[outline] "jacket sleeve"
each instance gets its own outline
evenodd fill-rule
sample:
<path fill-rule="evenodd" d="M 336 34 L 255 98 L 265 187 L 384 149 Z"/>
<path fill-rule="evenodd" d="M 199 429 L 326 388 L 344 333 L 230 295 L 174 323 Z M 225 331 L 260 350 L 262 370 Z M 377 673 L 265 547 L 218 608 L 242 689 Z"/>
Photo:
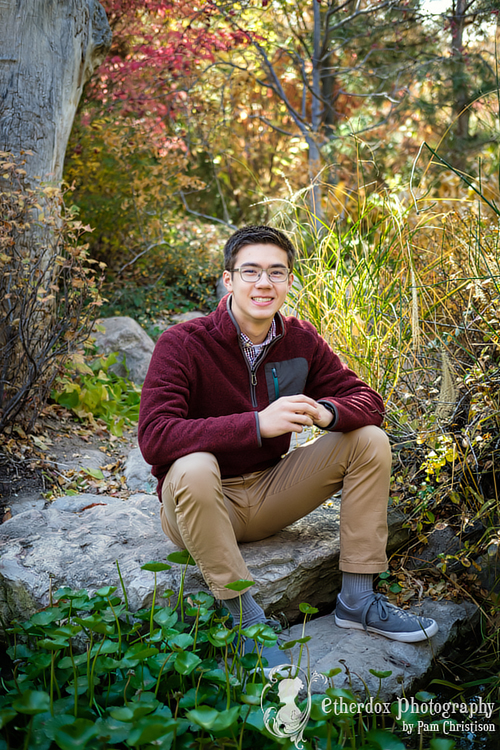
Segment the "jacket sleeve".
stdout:
<path fill-rule="evenodd" d="M 382 397 L 362 380 L 340 360 L 323 338 L 318 335 L 315 329 L 311 326 L 313 332 L 317 340 L 316 352 L 311 365 L 306 386 L 306 394 L 320 402 L 327 402 L 333 409 L 335 415 L 327 430 L 331 431 L 347 432 L 368 425 L 380 426 L 383 420 L 384 408 Z"/>
<path fill-rule="evenodd" d="M 157 342 L 142 391 L 138 431 L 138 441 L 144 459 L 151 465 L 167 465 L 188 454 L 195 452 L 210 452 L 218 455 L 231 454 L 236 444 L 243 451 L 260 447 L 261 442 L 256 411 L 206 418 L 189 418 L 190 377 L 193 369 L 190 365 L 189 356 L 182 339 L 164 336 Z"/>

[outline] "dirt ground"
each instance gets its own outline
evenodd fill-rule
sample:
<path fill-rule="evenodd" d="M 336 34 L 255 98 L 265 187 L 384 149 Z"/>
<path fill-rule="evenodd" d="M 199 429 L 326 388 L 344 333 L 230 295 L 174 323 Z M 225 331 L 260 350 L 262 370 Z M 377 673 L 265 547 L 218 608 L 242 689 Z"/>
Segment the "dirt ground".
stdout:
<path fill-rule="evenodd" d="M 111 434 L 104 423 L 98 420 L 91 424 L 78 421 L 69 411 L 57 405 L 51 405 L 45 409 L 32 434 L 27 435 L 21 427 L 15 427 L 11 433 L 0 436 L 0 521 L 8 520 L 17 507 L 27 501 L 44 500 L 49 501 L 62 494 L 86 492 L 124 496 L 128 494 L 124 482 L 123 472 L 127 455 L 137 445 L 136 430 L 128 430 L 120 437 Z"/>

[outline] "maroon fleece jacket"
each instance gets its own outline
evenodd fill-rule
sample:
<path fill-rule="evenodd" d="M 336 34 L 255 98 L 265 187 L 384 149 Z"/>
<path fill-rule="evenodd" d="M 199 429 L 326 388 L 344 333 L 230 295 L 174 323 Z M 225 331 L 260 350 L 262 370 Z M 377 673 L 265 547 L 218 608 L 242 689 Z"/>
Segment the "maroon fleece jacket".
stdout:
<path fill-rule="evenodd" d="M 381 397 L 345 366 L 311 324 L 292 317 L 277 316 L 277 336 L 259 355 L 253 374 L 242 348 L 239 329 L 230 309 L 230 297 L 225 296 L 215 311 L 207 316 L 176 325 L 162 334 L 157 342 L 142 391 L 138 435 L 141 452 L 159 481 L 159 495 L 163 479 L 174 461 L 193 452 L 210 452 L 217 458 L 223 477 L 234 476 L 264 469 L 276 464 L 290 446 L 291 433 L 270 439 L 260 437 L 258 413 L 278 397 L 302 393 L 333 406 L 334 417 L 328 430 L 344 432 L 368 425 L 381 425 L 384 407 Z"/>

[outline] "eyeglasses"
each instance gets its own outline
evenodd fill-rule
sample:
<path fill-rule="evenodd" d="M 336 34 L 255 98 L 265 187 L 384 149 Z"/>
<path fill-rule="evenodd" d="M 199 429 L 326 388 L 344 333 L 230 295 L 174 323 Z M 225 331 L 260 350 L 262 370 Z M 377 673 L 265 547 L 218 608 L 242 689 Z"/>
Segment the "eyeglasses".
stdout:
<path fill-rule="evenodd" d="M 287 281 L 289 277 L 289 270 L 285 268 L 271 268 L 265 269 L 258 267 L 252 267 L 249 266 L 245 267 L 241 267 L 232 269 L 231 273 L 238 271 L 242 280 L 249 283 L 254 283 L 261 279 L 263 273 L 266 273 L 267 278 L 273 283 L 283 283 Z"/>

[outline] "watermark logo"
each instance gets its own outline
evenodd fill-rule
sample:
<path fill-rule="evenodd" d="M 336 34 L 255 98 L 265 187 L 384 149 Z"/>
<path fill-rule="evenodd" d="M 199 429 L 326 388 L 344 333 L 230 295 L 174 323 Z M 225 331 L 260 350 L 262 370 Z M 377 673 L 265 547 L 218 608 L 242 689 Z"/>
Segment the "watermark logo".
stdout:
<path fill-rule="evenodd" d="M 269 732 L 277 738 L 288 738 L 295 746 L 299 750 L 303 747 L 302 738 L 310 716 L 311 708 L 311 687 L 314 682 L 320 682 L 324 685 L 329 683 L 324 675 L 314 672 L 309 680 L 307 675 L 300 667 L 289 664 L 282 664 L 274 667 L 270 670 L 267 683 L 261 695 L 261 705 L 264 723 Z M 268 690 L 277 685 L 279 701 L 282 705 L 278 708 L 272 706 L 265 709 L 263 703 Z M 306 690 L 306 706 L 301 710 L 298 704 L 300 692 Z"/>

